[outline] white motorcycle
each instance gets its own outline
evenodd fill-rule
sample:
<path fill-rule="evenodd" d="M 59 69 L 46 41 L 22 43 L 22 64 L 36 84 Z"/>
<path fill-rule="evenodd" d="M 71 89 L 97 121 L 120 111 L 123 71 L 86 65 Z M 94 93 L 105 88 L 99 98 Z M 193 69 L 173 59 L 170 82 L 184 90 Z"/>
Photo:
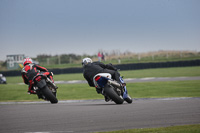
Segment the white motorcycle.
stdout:
<path fill-rule="evenodd" d="M 6 79 L 5 75 L 4 77 L 3 74 L 0 74 L 0 84 L 7 84 Z"/>
<path fill-rule="evenodd" d="M 107 97 L 113 101 L 117 104 L 121 104 L 125 101 L 124 100 L 128 103 L 132 103 L 132 99 L 128 94 L 126 86 L 119 85 L 121 84 L 111 78 L 111 74 L 107 73 L 100 73 L 98 74 L 93 77 L 93 81 L 96 88 L 101 89 L 102 89 L 102 94 Z M 121 83 L 125 83 L 124 82 L 122 78 L 121 76 L 120 79 Z"/>

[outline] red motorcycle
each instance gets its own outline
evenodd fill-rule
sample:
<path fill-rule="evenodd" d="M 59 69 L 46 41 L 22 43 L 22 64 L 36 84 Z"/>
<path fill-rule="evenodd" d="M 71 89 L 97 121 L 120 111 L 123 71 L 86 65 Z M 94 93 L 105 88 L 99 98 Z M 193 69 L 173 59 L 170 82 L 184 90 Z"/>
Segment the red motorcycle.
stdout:
<path fill-rule="evenodd" d="M 57 89 L 54 84 L 50 79 L 51 78 L 49 78 L 41 73 L 37 74 L 33 79 L 33 83 L 34 82 L 33 88 L 36 92 L 38 96 L 38 98 L 39 98 L 49 101 L 53 104 L 58 103 L 58 101 L 56 97 Z"/>

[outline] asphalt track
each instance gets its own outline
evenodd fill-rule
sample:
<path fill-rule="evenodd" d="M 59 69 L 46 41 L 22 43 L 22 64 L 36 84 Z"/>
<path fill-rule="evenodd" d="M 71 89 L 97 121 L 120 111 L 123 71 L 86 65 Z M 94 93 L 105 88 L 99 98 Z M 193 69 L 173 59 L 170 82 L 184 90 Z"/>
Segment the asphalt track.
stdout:
<path fill-rule="evenodd" d="M 200 77 L 199 76 L 195 77 L 156 77 L 140 78 L 128 78 L 123 80 L 127 83 L 131 83 L 144 82 L 151 82 L 166 81 L 177 81 L 192 80 L 200 80 Z M 56 84 L 75 84 L 79 83 L 79 84 L 83 83 L 87 83 L 87 81 L 83 80 L 74 80 L 70 81 L 55 81 Z"/>
<path fill-rule="evenodd" d="M 133 103 L 129 104 L 125 103 L 121 105 L 116 105 L 115 103 L 111 102 L 106 103 L 104 100 L 83 100 L 61 101 L 57 104 L 51 104 L 48 102 L 43 101 L 41 102 L 0 102 L 0 133 L 84 133 L 102 131 L 109 131 L 126 129 L 141 128 L 163 127 L 170 126 L 179 125 L 196 124 L 200 124 L 200 97 L 198 98 L 165 98 L 133 99 Z M 180 80 L 180 76 L 179 79 L 175 78 L 164 79 L 162 78 L 158 79 L 150 78 L 146 78 L 138 80 L 134 79 L 135 82 L 163 81 L 169 81 Z M 181 79 L 186 80 L 199 80 L 199 77 L 185 78 L 187 77 L 181 77 Z M 133 79 L 126 79 L 126 82 L 133 82 Z"/>
<path fill-rule="evenodd" d="M 102 100 L 71 101 L 61 101 L 57 104 L 51 104 L 47 102 L 31 103 L 22 103 L 0 104 L 0 132 L 3 133 L 84 133 L 100 131 L 108 131 L 126 129 L 140 128 L 161 127 L 190 124 L 200 124 L 200 98 L 164 98 L 162 99 L 134 99 L 132 104 L 127 104 L 117 105 L 112 102 L 107 103 Z"/>

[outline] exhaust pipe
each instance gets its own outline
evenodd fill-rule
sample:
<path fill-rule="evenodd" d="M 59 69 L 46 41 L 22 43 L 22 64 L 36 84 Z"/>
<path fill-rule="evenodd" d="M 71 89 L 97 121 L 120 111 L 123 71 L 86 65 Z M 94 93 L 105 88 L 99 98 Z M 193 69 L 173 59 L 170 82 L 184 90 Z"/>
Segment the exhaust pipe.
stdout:
<path fill-rule="evenodd" d="M 118 83 L 114 81 L 110 80 L 107 81 L 112 85 L 117 87 L 121 87 L 122 86 Z"/>

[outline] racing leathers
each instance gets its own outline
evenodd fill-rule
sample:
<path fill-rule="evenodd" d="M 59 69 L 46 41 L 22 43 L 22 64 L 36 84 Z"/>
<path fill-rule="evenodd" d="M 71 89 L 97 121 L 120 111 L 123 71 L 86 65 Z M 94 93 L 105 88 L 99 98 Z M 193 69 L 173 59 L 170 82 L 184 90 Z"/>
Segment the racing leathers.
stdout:
<path fill-rule="evenodd" d="M 35 64 L 26 64 L 22 70 L 21 72 L 23 80 L 25 84 L 29 85 L 28 92 L 32 94 L 36 94 L 37 93 L 33 90 L 32 86 L 33 88 L 33 80 L 32 82 L 33 77 L 37 75 L 40 71 L 44 72 L 43 75 L 45 75 L 49 77 L 52 81 L 53 82 L 54 82 L 53 79 L 52 74 L 45 68 Z"/>
<path fill-rule="evenodd" d="M 87 81 L 89 85 L 89 86 L 94 87 L 95 87 L 94 83 L 93 82 L 93 78 L 96 74 L 101 73 L 110 73 L 113 79 L 114 79 L 118 82 L 121 83 L 119 78 L 120 76 L 119 72 L 117 71 L 117 67 L 116 69 L 112 64 L 104 64 L 100 62 L 92 62 L 94 63 L 89 63 L 86 65 L 84 65 L 83 70 L 83 75 L 84 77 Z M 100 90 L 99 91 L 97 87 L 96 89 L 97 93 L 101 93 Z"/>

